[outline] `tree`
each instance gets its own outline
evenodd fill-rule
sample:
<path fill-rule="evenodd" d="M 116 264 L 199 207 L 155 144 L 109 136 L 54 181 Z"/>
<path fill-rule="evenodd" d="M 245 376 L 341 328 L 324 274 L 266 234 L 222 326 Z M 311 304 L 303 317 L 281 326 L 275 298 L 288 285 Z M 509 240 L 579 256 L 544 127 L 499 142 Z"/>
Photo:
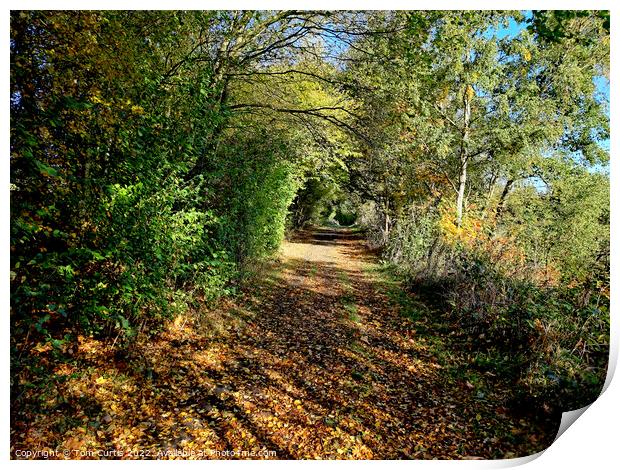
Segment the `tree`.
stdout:
<path fill-rule="evenodd" d="M 454 191 L 457 225 L 461 224 L 467 194 L 485 194 L 497 182 L 532 176 L 538 156 L 553 149 L 566 148 L 581 153 L 592 162 L 605 161 L 606 157 L 598 144 L 608 134 L 605 104 L 597 100 L 593 80 L 604 66 L 605 42 L 594 40 L 603 32 L 596 17 L 588 19 L 593 24 L 585 31 L 593 40 L 571 43 L 570 54 L 565 53 L 566 45 L 539 43 L 523 26 L 517 34 L 498 37 L 497 31 L 511 22 L 522 21 L 523 17 L 517 12 L 451 12 L 439 14 L 411 13 L 402 18 L 389 19 L 407 25 L 406 33 L 389 38 L 364 38 L 364 46 L 393 59 L 352 68 L 352 74 L 367 74 L 380 83 L 384 98 L 373 103 L 372 99 L 380 93 L 360 94 L 372 112 L 369 127 L 378 129 L 374 149 L 389 141 L 390 159 L 397 158 L 401 168 L 412 167 L 404 162 L 416 161 L 418 171 L 428 168 L 445 180 L 445 188 Z M 473 176 L 476 186 L 469 189 Z"/>

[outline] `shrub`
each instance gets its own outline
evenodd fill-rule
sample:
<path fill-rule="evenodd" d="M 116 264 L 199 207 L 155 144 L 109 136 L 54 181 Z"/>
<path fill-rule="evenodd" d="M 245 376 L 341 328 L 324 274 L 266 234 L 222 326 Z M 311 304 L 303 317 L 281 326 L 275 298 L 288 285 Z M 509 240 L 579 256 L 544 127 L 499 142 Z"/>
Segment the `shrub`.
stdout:
<path fill-rule="evenodd" d="M 564 284 L 560 270 L 551 265 L 532 265 L 517 236 L 508 236 L 505 229 L 497 226 L 494 220 L 486 220 L 471 210 L 459 228 L 454 222 L 453 209 L 445 204 L 435 208 L 412 205 L 402 213 L 391 233 L 383 254 L 410 283 L 418 288 L 428 286 L 440 294 L 441 307 L 447 307 L 464 335 L 472 339 L 472 346 L 480 352 L 498 358 L 511 357 L 510 367 L 498 363 L 496 371 L 519 387 L 523 395 L 549 407 L 560 410 L 579 408 L 593 401 L 599 392 L 605 379 L 609 341 L 609 293 L 608 264 L 601 260 L 596 270 L 591 270 L 587 281 Z"/>
<path fill-rule="evenodd" d="M 502 247 L 502 242 L 490 237 L 488 243 L 479 242 L 470 245 L 458 244 L 453 248 L 457 254 L 454 258 L 456 271 L 447 294 L 453 313 L 468 334 L 485 337 L 485 346 L 513 356 L 516 375 L 509 378 L 516 382 L 528 396 L 553 409 L 563 410 L 579 408 L 595 400 L 605 380 L 609 342 L 609 306 L 604 287 L 585 301 L 581 290 L 551 283 L 547 279 L 541 283 L 535 273 L 528 273 L 522 257 L 510 255 L 510 250 Z"/>
<path fill-rule="evenodd" d="M 242 264 L 249 260 L 264 258 L 277 250 L 284 236 L 287 211 L 292 202 L 299 185 L 299 175 L 295 167 L 284 158 L 287 148 L 283 146 L 270 146 L 259 140 L 251 139 L 234 145 L 229 145 L 224 155 L 225 160 L 223 173 L 216 184 L 221 190 L 213 204 L 217 209 L 221 223 L 218 236 L 235 261 Z"/>

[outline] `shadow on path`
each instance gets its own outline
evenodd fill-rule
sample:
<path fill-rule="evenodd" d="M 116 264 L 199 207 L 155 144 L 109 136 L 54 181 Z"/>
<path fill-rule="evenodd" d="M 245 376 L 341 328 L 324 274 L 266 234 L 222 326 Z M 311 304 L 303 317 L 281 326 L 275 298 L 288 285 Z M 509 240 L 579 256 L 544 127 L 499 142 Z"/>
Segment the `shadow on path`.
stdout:
<path fill-rule="evenodd" d="M 177 454 L 182 458 L 344 458 L 367 459 L 437 458 L 454 459 L 469 457 L 499 458 L 526 455 L 544 449 L 553 437 L 545 427 L 510 409 L 499 384 L 484 376 L 474 389 L 447 372 L 437 355 L 450 349 L 449 336 L 434 330 L 426 318 L 416 322 L 405 319 L 388 296 L 361 235 L 349 229 L 314 229 L 300 232 L 283 246 L 280 261 L 240 297 L 198 317 L 175 320 L 157 339 L 139 343 L 137 347 L 120 355 L 107 346 L 86 338 L 80 347 L 82 364 L 89 362 L 94 367 L 80 377 L 65 381 L 66 404 L 61 414 L 53 411 L 25 431 L 23 441 L 49 439 L 48 432 L 62 434 L 55 448 L 101 448 L 125 451 L 128 458 L 163 457 Z M 76 416 L 75 422 L 68 423 L 64 415 Z M 239 451 L 231 456 L 220 452 Z"/>

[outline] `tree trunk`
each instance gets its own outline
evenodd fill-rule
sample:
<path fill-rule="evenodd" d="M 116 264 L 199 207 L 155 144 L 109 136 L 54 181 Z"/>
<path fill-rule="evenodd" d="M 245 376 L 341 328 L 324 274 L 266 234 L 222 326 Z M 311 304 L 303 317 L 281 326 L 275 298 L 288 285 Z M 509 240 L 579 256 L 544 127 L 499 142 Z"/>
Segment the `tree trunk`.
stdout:
<path fill-rule="evenodd" d="M 383 245 L 387 244 L 389 240 L 390 224 L 391 222 L 389 214 L 389 201 L 387 201 L 384 205 L 384 226 L 382 231 L 383 233 Z"/>
<path fill-rule="evenodd" d="M 505 185 L 497 206 L 495 216 L 496 220 L 498 220 L 501 216 L 503 212 L 506 198 L 509 192 L 514 181 L 513 179 L 508 179 Z"/>
<path fill-rule="evenodd" d="M 457 228 L 461 226 L 462 222 L 465 190 L 467 182 L 467 166 L 469 157 L 467 154 L 467 142 L 469 138 L 469 130 L 471 115 L 471 105 L 470 103 L 474 93 L 473 89 L 469 84 L 464 89 L 463 102 L 464 107 L 463 112 L 463 123 L 462 138 L 459 158 L 460 162 L 460 167 L 458 191 L 457 196 L 456 219 Z"/>
<path fill-rule="evenodd" d="M 461 170 L 459 176 L 459 181 L 457 197 L 456 218 L 457 227 L 461 226 L 463 214 L 464 196 L 467 179 L 467 158 L 461 158 Z"/>

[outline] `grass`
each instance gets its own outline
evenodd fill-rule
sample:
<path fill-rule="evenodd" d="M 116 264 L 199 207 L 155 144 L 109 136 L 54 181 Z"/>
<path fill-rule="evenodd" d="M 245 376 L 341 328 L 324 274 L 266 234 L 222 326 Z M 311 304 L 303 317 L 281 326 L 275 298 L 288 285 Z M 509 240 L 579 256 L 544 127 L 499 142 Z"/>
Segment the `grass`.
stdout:
<path fill-rule="evenodd" d="M 349 315 L 349 320 L 353 321 L 351 322 L 359 323 L 361 322 L 361 318 L 357 313 L 351 312 Z"/>
<path fill-rule="evenodd" d="M 387 296 L 392 305 L 398 305 L 400 313 L 403 317 L 415 322 L 431 316 L 432 313 L 429 308 L 424 302 L 417 300 L 402 287 L 401 279 L 393 266 L 389 264 L 366 267 L 365 271 L 376 279 L 377 283 Z"/>
<path fill-rule="evenodd" d="M 358 323 L 362 320 L 358 312 L 358 307 L 355 301 L 355 296 L 350 281 L 349 275 L 343 271 L 339 271 L 337 274 L 338 279 L 342 286 L 343 293 L 340 298 L 340 302 L 341 302 L 348 315 L 349 320 L 353 322 Z"/>

